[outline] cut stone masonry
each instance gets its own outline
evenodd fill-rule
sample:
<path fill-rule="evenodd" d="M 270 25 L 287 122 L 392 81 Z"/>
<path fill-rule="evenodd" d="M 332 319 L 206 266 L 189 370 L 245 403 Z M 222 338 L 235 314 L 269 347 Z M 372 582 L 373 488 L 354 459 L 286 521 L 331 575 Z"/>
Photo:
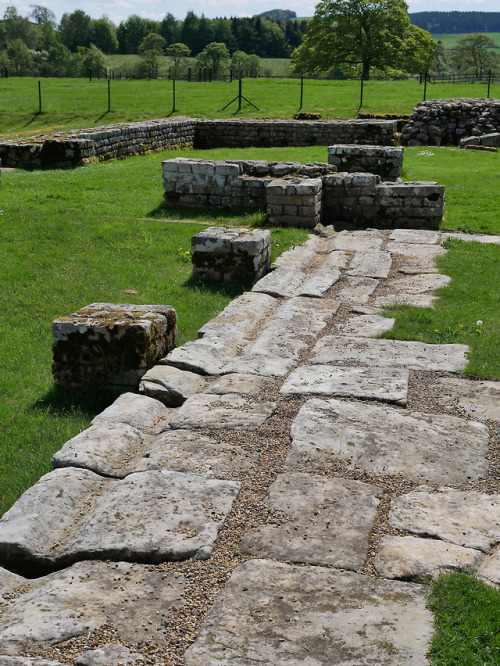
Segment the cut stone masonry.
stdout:
<path fill-rule="evenodd" d="M 337 171 L 347 172 L 351 173 L 356 172 L 366 172 L 379 175 L 382 180 L 395 180 L 400 177 L 403 160 L 403 148 L 371 145 L 365 146 L 337 144 L 328 147 L 328 163 L 335 166 Z"/>

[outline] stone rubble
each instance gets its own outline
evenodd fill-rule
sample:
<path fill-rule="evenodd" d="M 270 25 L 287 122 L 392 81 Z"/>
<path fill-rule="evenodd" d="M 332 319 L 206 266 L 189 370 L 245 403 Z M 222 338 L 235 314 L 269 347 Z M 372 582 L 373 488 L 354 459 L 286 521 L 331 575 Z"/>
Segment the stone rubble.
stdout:
<path fill-rule="evenodd" d="M 281 256 L 269 278 L 299 275 L 294 288 L 246 292 L 200 329 L 198 339 L 170 352 L 142 378 L 140 393 L 123 394 L 53 456 L 53 469 L 28 490 L 0 520 L 0 664 L 31 665 L 144 663 L 159 666 L 266 663 L 279 666 L 345 663 L 425 664 L 433 629 L 433 616 L 426 606 L 430 587 L 419 583 L 449 569 L 466 569 L 493 586 L 500 585 L 500 493 L 495 435 L 499 423 L 497 383 L 462 379 L 468 348 L 463 345 L 434 345 L 371 337 L 392 328 L 392 319 L 379 316 L 383 298 L 432 296 L 450 280 L 436 271 L 435 258 L 446 251 L 437 244 L 449 234 L 407 229 L 349 231 L 311 240 Z"/>

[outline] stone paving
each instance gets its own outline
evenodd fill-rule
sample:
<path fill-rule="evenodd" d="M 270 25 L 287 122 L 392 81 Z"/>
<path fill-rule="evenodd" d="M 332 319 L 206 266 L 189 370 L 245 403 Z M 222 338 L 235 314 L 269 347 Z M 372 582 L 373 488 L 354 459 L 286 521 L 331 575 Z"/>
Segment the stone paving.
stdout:
<path fill-rule="evenodd" d="M 144 376 L 138 394 L 125 393 L 53 456 L 53 470 L 40 479 L 0 520 L 0 666 L 129 664 L 240 665 L 425 664 L 434 621 L 426 603 L 430 588 L 424 583 L 444 569 L 464 568 L 493 585 L 500 585 L 500 505 L 498 437 L 500 387 L 497 383 L 462 379 L 468 347 L 376 339 L 394 323 L 380 314 L 381 306 L 396 301 L 431 307 L 437 291 L 450 280 L 436 271 L 435 258 L 445 252 L 439 243 L 450 234 L 412 230 L 365 230 L 314 238 L 280 256 L 273 271 L 199 330 L 199 339 L 172 351 Z"/>

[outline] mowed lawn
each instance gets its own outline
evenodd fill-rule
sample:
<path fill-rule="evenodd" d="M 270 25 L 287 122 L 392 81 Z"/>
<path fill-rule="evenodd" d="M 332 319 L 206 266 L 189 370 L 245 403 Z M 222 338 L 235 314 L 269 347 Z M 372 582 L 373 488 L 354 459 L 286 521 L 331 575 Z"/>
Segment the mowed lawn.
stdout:
<path fill-rule="evenodd" d="M 107 80 L 69 79 L 41 79 L 42 113 L 39 113 L 38 80 L 33 78 L 14 78 L 0 79 L 0 139 L 15 135 L 28 135 L 114 123 L 178 115 L 205 118 L 217 117 L 224 118 L 240 117 L 283 118 L 292 117 L 300 108 L 300 79 L 243 79 L 243 95 L 259 109 L 244 103 L 238 115 L 236 102 L 223 109 L 238 93 L 238 82 L 219 82 L 205 83 L 176 81 L 176 104 L 173 110 L 173 83 L 167 79 L 159 80 L 123 80 L 110 82 L 111 105 L 109 114 Z M 358 112 L 360 101 L 360 81 L 310 80 L 304 80 L 303 111 L 319 113 L 324 119 L 354 118 Z M 385 113 L 408 114 L 423 98 L 423 85 L 414 79 L 399 81 L 365 81 L 362 111 L 368 113 Z M 427 85 L 427 99 L 449 97 L 485 97 L 488 92 L 485 84 L 437 84 Z M 499 96 L 499 85 L 494 85 L 490 95 Z"/>

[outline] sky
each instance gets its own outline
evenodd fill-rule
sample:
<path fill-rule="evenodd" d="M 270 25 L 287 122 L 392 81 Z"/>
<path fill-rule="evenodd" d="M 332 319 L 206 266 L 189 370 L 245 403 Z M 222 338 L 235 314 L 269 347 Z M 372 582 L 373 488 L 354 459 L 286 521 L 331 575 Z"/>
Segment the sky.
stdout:
<path fill-rule="evenodd" d="M 294 10 L 298 16 L 313 16 L 316 2 L 307 0 L 254 0 L 251 4 L 246 0 L 189 0 L 185 3 L 176 3 L 160 0 L 108 0 L 104 3 L 100 0 L 0 0 L 0 17 L 8 6 L 14 5 L 21 16 L 28 16 L 31 4 L 38 4 L 48 8 L 54 12 L 58 21 L 65 12 L 69 13 L 80 8 L 93 18 L 98 18 L 105 14 L 116 24 L 133 14 L 138 14 L 143 17 L 160 20 L 169 12 L 179 19 L 183 19 L 188 11 L 192 10 L 200 17 L 203 13 L 208 18 L 252 15 L 276 8 Z M 500 11 L 500 0 L 406 0 L 409 5 L 409 12 L 428 11 Z"/>

